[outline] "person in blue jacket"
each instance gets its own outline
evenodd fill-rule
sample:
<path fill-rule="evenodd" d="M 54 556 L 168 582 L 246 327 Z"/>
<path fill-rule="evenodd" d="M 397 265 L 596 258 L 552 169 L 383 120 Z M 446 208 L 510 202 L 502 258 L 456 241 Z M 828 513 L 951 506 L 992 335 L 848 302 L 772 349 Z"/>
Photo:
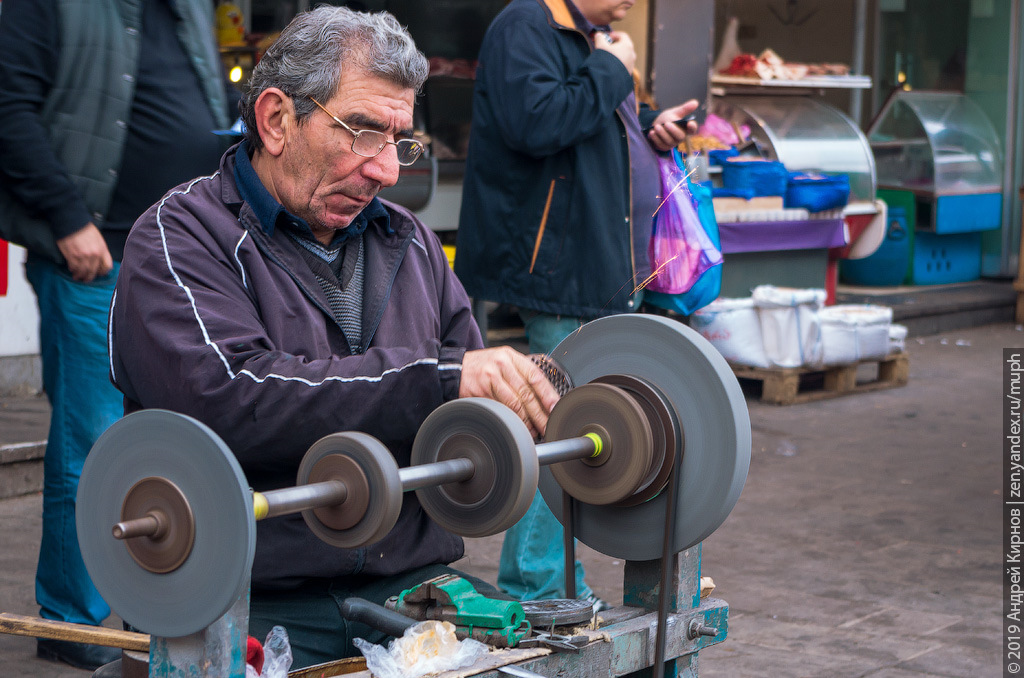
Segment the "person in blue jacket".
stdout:
<path fill-rule="evenodd" d="M 472 297 L 515 305 L 524 321 L 531 353 L 550 353 L 560 341 L 588 321 L 606 315 L 636 311 L 642 299 L 642 284 L 650 272 L 647 253 L 653 215 L 660 201 L 660 179 L 656 151 L 667 151 L 683 141 L 687 130 L 675 123 L 697 108 L 696 100 L 659 111 L 638 105 L 634 87 L 635 48 L 627 33 L 611 30 L 610 24 L 623 18 L 633 3 L 628 0 L 513 0 L 491 23 L 482 44 L 474 91 L 471 128 L 457 241 L 456 273 Z M 499 586 L 520 599 L 564 598 L 561 528 L 538 494 L 524 519 L 506 533 L 499 569 Z M 577 562 L 576 587 L 581 597 L 594 599 Z"/>
<path fill-rule="evenodd" d="M 122 414 L 121 395 L 110 384 L 105 325 L 126 237 L 135 219 L 168 189 L 193 176 L 214 171 L 227 143 L 212 132 L 229 126 L 239 94 L 226 80 L 213 35 L 213 8 L 209 0 L 92 0 L 83 3 L 48 0 L 4 0 L 0 21 L 0 236 L 27 248 L 26 274 L 38 299 L 43 385 L 52 409 L 44 466 L 42 535 L 34 589 L 42 618 L 98 626 L 111 612 L 97 592 L 81 558 L 75 523 L 75 502 L 79 476 L 86 455 L 99 435 Z M 90 670 L 120 657 L 119 649 L 51 639 L 38 640 L 37 655 Z"/>

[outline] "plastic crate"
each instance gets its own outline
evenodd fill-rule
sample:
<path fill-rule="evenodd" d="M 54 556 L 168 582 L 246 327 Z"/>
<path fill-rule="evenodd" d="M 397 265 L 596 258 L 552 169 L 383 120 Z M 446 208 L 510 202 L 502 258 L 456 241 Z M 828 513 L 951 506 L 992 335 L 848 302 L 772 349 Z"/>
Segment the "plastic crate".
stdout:
<path fill-rule="evenodd" d="M 913 229 L 908 226 L 906 211 L 904 207 L 888 207 L 888 223 L 884 239 L 875 252 L 861 259 L 840 261 L 840 276 L 844 283 L 866 286 L 897 286 L 902 284 L 907 277 L 911 262 L 914 234 Z"/>
<path fill-rule="evenodd" d="M 926 285 L 973 281 L 979 278 L 981 273 L 981 233 L 936 234 L 917 230 L 914 238 L 912 264 L 911 283 L 917 285 Z"/>
<path fill-rule="evenodd" d="M 747 160 L 734 158 L 722 163 L 722 183 L 725 188 L 736 190 L 752 190 L 754 196 L 783 196 L 786 192 L 789 173 L 781 162 L 761 160 Z"/>

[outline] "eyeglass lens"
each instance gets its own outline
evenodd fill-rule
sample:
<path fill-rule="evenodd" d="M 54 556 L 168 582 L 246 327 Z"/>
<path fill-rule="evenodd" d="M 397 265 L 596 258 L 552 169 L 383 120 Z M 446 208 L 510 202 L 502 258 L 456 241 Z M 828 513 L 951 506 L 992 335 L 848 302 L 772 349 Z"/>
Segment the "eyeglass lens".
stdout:
<path fill-rule="evenodd" d="M 366 157 L 373 157 L 380 153 L 388 142 L 387 135 L 374 130 L 359 130 L 354 136 L 352 149 L 356 154 Z M 423 148 L 418 141 L 410 139 L 402 139 L 395 142 L 399 164 L 410 165 L 421 155 Z"/>

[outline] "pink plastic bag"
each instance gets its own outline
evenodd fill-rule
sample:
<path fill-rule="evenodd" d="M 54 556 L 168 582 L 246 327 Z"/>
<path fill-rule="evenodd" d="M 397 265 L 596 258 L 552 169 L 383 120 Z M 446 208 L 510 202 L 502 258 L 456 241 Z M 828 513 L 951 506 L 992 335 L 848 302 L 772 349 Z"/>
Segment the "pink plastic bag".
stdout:
<path fill-rule="evenodd" d="M 653 232 L 649 245 L 649 255 L 652 271 L 651 278 L 646 287 L 652 291 L 670 294 L 680 294 L 688 291 L 706 270 L 723 261 L 721 252 L 711 239 L 700 220 L 695 200 L 690 191 L 687 174 L 678 164 L 679 156 L 674 151 L 673 158 L 659 158 L 663 201 L 655 215 Z"/>

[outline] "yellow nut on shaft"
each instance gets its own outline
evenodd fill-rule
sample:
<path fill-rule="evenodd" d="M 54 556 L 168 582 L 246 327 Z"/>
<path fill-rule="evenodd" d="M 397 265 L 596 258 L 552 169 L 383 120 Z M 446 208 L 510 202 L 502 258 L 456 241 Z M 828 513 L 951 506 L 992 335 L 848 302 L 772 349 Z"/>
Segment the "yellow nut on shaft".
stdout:
<path fill-rule="evenodd" d="M 259 492 L 253 492 L 253 505 L 255 520 L 258 521 L 266 518 L 269 512 L 269 502 L 263 494 Z"/>

